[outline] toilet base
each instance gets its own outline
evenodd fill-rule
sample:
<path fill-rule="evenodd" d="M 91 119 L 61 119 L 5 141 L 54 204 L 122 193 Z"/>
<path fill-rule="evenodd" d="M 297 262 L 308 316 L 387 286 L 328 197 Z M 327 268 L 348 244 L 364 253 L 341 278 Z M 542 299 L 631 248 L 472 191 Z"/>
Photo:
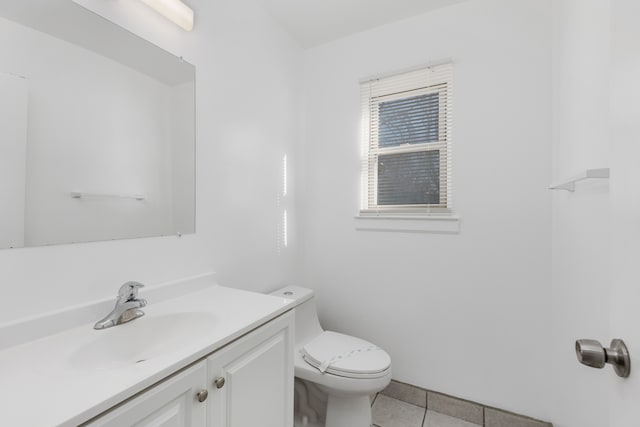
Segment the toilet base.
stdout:
<path fill-rule="evenodd" d="M 325 427 L 370 427 L 372 424 L 371 401 L 368 395 L 348 397 L 340 396 L 329 394 L 328 398 Z"/>
<path fill-rule="evenodd" d="M 312 422 L 307 420 L 306 421 L 302 419 L 302 417 L 298 415 L 297 414 L 294 418 L 294 427 L 325 427 L 325 423 L 324 422 L 320 420 L 316 422 Z"/>

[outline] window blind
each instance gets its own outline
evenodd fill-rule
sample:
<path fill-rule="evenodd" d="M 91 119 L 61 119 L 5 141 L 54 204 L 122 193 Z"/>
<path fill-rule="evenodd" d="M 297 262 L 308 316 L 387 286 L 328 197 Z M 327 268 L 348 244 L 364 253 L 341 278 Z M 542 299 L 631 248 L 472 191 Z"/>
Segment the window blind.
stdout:
<path fill-rule="evenodd" d="M 447 63 L 367 80 L 361 83 L 362 105 L 362 191 L 361 214 L 378 215 L 384 214 L 435 215 L 449 214 L 452 210 L 451 154 L 452 142 L 452 63 Z"/>

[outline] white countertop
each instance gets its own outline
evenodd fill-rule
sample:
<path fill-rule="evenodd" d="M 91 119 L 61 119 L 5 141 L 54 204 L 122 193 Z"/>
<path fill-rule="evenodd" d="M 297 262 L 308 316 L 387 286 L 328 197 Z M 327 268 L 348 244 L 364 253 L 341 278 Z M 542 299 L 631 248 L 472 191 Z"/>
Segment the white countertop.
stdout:
<path fill-rule="evenodd" d="M 15 427 L 75 426 L 87 421 L 118 403 L 132 396 L 176 371 L 210 353 L 292 308 L 292 300 L 213 285 L 179 297 L 155 303 L 150 299 L 144 310 L 146 315 L 129 323 L 100 331 L 93 330 L 93 321 L 46 337 L 0 350 L 0 425 Z M 180 345 L 138 363 L 107 364 L 101 363 L 93 364 L 81 357 L 83 349 L 89 348 L 105 334 L 126 332 L 125 328 L 134 328 L 164 316 L 182 313 L 195 313 L 201 315 L 191 334 L 189 329 L 181 331 Z"/>

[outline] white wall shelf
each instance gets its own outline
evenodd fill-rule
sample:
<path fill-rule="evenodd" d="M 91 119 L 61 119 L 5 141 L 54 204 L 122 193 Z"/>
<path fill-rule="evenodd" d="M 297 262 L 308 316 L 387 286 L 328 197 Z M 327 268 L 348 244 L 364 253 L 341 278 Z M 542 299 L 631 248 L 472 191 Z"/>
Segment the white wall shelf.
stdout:
<path fill-rule="evenodd" d="M 145 195 L 139 194 L 127 194 L 105 193 L 101 193 L 79 192 L 71 192 L 71 197 L 76 199 L 99 198 L 109 198 L 130 199 L 134 199 L 140 201 L 145 200 Z"/>
<path fill-rule="evenodd" d="M 553 184 L 548 189 L 555 190 L 565 190 L 571 192 L 575 192 L 575 184 L 578 182 L 589 179 L 608 179 L 610 176 L 610 168 L 599 168 L 597 169 L 587 169 L 579 175 L 576 175 L 563 181 Z"/>

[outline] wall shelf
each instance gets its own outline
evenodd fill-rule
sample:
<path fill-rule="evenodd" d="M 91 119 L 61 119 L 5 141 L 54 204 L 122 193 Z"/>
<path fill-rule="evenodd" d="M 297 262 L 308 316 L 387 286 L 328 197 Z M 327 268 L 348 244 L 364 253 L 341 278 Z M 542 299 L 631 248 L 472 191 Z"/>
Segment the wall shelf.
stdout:
<path fill-rule="evenodd" d="M 140 201 L 145 200 L 145 195 L 139 194 L 126 194 L 104 193 L 100 193 L 78 192 L 71 192 L 71 197 L 76 199 L 97 198 L 111 198 L 130 199 L 134 199 Z"/>
<path fill-rule="evenodd" d="M 548 189 L 555 190 L 565 190 L 571 192 L 575 192 L 575 184 L 578 182 L 589 179 L 608 179 L 610 176 L 610 168 L 599 168 L 597 169 L 588 169 L 578 175 L 572 177 L 560 182 L 551 185 Z"/>

